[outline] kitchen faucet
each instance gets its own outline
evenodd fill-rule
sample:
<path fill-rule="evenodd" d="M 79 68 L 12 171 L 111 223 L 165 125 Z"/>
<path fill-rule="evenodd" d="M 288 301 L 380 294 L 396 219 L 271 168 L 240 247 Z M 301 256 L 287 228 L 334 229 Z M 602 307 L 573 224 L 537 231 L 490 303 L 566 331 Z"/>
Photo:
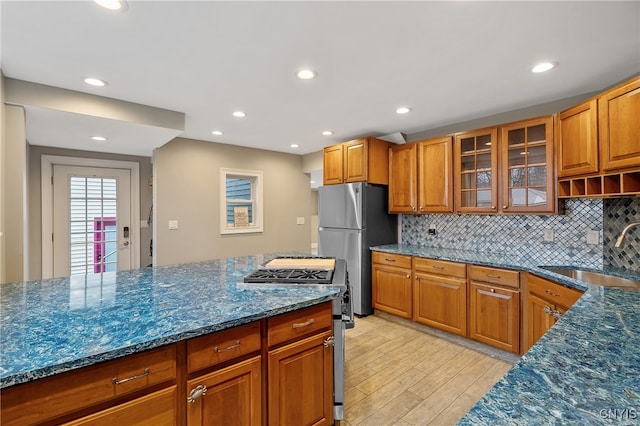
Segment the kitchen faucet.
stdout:
<path fill-rule="evenodd" d="M 631 223 L 624 228 L 617 240 L 615 244 L 616 249 L 617 248 L 621 247 L 624 237 L 627 231 L 631 228 L 635 226 L 639 226 L 640 222 L 633 222 L 635 223 Z"/>

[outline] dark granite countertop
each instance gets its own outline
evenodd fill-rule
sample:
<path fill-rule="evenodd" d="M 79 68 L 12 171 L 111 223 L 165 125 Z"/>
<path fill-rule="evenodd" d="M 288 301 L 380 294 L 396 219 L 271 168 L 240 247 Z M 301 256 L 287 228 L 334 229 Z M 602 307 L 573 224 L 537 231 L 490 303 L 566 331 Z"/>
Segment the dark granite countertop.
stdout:
<path fill-rule="evenodd" d="M 373 250 L 400 254 L 521 270 L 531 272 L 570 287 L 587 291 L 568 311 L 457 424 L 464 425 L 602 424 L 640 424 L 640 292 L 623 290 L 592 285 L 548 271 L 540 266 L 568 266 L 564 265 L 538 265 L 536 259 L 496 254 L 395 244 L 372 247 Z M 603 271 L 634 280 L 640 280 L 636 274 L 620 269 Z"/>
<path fill-rule="evenodd" d="M 334 287 L 292 287 L 258 290 L 237 288 L 244 276 L 276 255 L 257 255 L 162 267 L 138 269 L 130 271 L 5 284 L 0 286 L 0 388 L 3 388 L 213 332 L 331 300 L 340 290 Z"/>

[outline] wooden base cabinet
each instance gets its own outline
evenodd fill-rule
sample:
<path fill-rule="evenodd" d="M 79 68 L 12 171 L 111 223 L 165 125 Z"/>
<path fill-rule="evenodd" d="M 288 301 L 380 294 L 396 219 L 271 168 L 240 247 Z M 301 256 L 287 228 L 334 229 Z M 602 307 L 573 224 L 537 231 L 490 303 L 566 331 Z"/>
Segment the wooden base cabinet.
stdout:
<path fill-rule="evenodd" d="M 520 306 L 519 273 L 514 271 L 474 266 L 470 266 L 469 299 L 469 337 L 477 341 L 517 354 L 520 348 Z"/>
<path fill-rule="evenodd" d="M 261 424 L 261 357 L 257 356 L 248 360 L 240 362 L 223 369 L 198 377 L 187 382 L 188 405 L 187 410 L 187 426 L 208 425 L 229 425 L 248 426 Z"/>
<path fill-rule="evenodd" d="M 523 343 L 523 352 L 527 350 L 556 323 L 559 318 L 581 297 L 583 293 L 575 289 L 568 288 L 556 283 L 531 274 L 527 274 L 524 290 L 525 294 L 523 314 L 524 318 L 524 323 L 523 332 L 526 333 L 526 338 Z"/>
<path fill-rule="evenodd" d="M 79 419 L 68 423 L 64 423 L 65 426 L 79 426 L 81 425 L 94 426 L 132 425 L 141 426 L 172 426 L 176 424 L 176 412 L 175 408 L 176 394 L 176 386 L 171 386 L 170 388 L 164 389 L 125 403 Z"/>
<path fill-rule="evenodd" d="M 412 282 L 411 257 L 408 256 L 377 252 L 373 252 L 372 257 L 372 286 L 373 308 L 393 314 L 408 319 L 412 319 L 413 295 Z"/>
<path fill-rule="evenodd" d="M 419 258 L 414 258 L 414 321 L 434 327 L 457 335 L 466 336 L 467 328 L 466 265 L 458 263 Z"/>

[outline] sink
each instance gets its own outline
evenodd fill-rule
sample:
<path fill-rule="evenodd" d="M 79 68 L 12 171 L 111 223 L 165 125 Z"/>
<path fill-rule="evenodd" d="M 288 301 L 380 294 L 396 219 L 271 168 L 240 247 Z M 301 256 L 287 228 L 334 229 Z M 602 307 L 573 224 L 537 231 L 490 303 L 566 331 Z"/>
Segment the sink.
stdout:
<path fill-rule="evenodd" d="M 640 291 L 640 281 L 619 277 L 607 274 L 571 268 L 553 268 L 545 267 L 544 269 L 591 284 L 601 285 L 602 286 L 636 291 Z"/>

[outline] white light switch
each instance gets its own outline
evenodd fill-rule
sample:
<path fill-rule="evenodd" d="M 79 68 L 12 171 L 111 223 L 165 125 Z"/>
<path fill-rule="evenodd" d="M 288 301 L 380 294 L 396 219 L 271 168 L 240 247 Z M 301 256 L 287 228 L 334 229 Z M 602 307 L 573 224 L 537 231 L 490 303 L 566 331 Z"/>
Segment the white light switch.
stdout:
<path fill-rule="evenodd" d="M 169 220 L 168 223 L 168 229 L 170 230 L 174 230 L 178 229 L 178 220 Z"/>
<path fill-rule="evenodd" d="M 586 239 L 588 244 L 596 245 L 599 244 L 599 231 L 595 230 L 588 230 L 587 233 Z"/>
<path fill-rule="evenodd" d="M 140 228 L 148 228 L 149 226 L 149 224 L 147 220 L 141 220 L 140 223 Z"/>
<path fill-rule="evenodd" d="M 297 217 L 297 225 L 304 225 L 305 221 L 305 218 L 303 217 Z"/>

